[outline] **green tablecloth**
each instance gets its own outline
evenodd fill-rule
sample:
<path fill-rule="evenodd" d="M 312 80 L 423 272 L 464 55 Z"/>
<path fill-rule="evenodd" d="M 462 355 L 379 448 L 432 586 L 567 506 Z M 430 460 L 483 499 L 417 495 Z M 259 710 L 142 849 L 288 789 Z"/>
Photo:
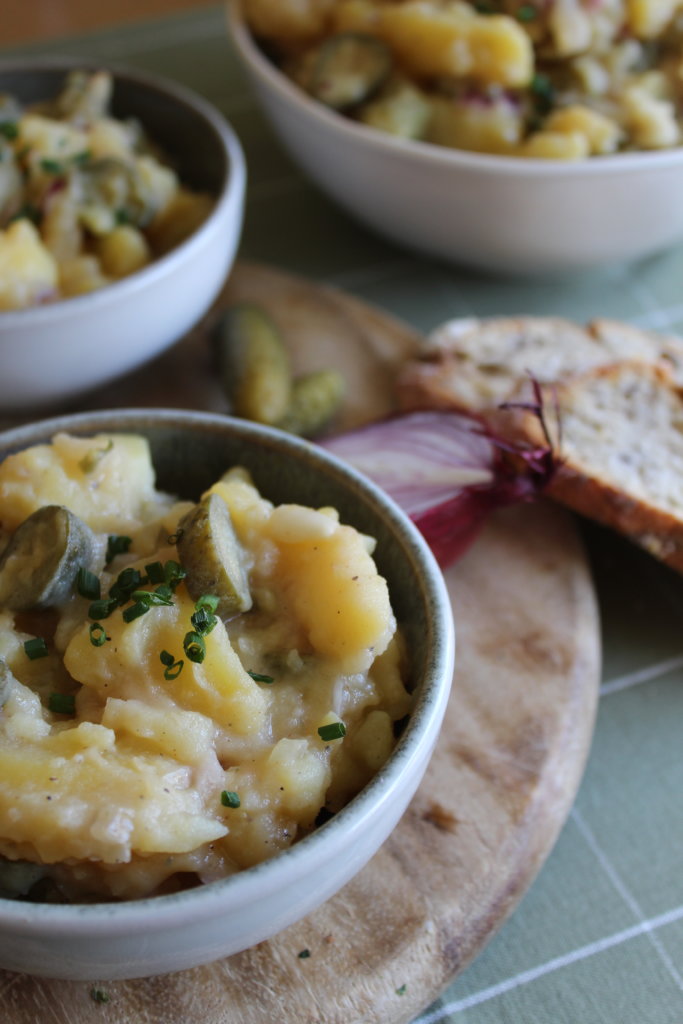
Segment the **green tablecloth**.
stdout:
<path fill-rule="evenodd" d="M 683 677 L 683 581 L 616 538 L 594 529 L 588 532 L 603 617 L 604 679 L 592 752 L 577 802 L 552 854 L 520 906 L 479 957 L 418 1020 L 420 1024 L 548 1024 L 681 1024 L 683 1020 Z M 683 329 L 683 247 L 634 266 L 618 266 L 559 281 L 512 281 L 482 276 L 416 257 L 369 234 L 332 205 L 299 174 L 278 146 L 245 86 L 226 37 L 222 9 L 213 5 L 179 17 L 29 48 L 19 52 L 61 53 L 124 63 L 170 76 L 198 90 L 225 112 L 240 135 L 248 158 L 249 184 L 242 255 L 342 287 L 426 330 L 454 315 L 557 314 L 581 321 L 600 314 L 667 331 Z"/>

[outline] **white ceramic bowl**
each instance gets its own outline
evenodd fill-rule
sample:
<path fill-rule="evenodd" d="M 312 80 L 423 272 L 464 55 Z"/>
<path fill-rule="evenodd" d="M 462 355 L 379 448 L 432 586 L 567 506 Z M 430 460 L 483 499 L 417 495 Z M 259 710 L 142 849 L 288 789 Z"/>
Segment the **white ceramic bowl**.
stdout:
<path fill-rule="evenodd" d="M 572 271 L 595 265 L 650 255 L 683 239 L 683 149 L 615 155 L 571 163 L 474 154 L 420 142 L 403 141 L 350 120 L 320 104 L 294 85 L 259 49 L 242 20 L 238 0 L 227 0 L 229 29 L 237 51 L 275 131 L 290 154 L 317 185 L 360 221 L 396 242 L 429 255 L 478 268 L 516 274 Z"/>
<path fill-rule="evenodd" d="M 0 410 L 8 411 L 39 407 L 66 400 L 143 364 L 178 339 L 197 322 L 217 294 L 233 262 L 241 232 L 246 174 L 243 152 L 236 135 L 220 113 L 203 99 L 175 83 L 110 64 L 115 80 L 113 111 L 119 117 L 135 116 L 176 163 L 182 180 L 190 185 L 216 195 L 216 205 L 208 219 L 183 243 L 139 272 L 93 293 L 30 309 L 0 313 Z M 79 60 L 5 60 L 0 62 L 0 91 L 17 95 L 21 100 L 32 101 L 56 95 L 68 69 L 103 67 Z"/>
<path fill-rule="evenodd" d="M 414 710 L 392 756 L 366 788 L 332 819 L 297 844 L 264 863 L 217 882 L 175 894 L 124 903 L 61 906 L 0 899 L 0 968 L 51 977 L 91 980 L 138 977 L 185 968 L 238 952 L 276 933 L 320 905 L 365 865 L 396 825 L 419 784 L 437 738 L 449 695 L 454 657 L 453 618 L 443 578 L 424 540 L 398 507 L 374 485 L 319 448 L 281 432 L 226 417 L 193 412 L 129 410 L 62 417 L 0 434 L 0 461 L 11 452 L 48 439 L 59 429 L 86 435 L 103 430 L 139 431 L 149 438 L 160 487 L 194 498 L 234 462 L 249 467 L 261 492 L 276 502 L 295 501 L 316 506 L 335 505 L 344 520 L 378 539 L 375 558 L 389 585 L 393 608 L 406 637 L 411 662 L 409 682 L 417 692 Z"/>

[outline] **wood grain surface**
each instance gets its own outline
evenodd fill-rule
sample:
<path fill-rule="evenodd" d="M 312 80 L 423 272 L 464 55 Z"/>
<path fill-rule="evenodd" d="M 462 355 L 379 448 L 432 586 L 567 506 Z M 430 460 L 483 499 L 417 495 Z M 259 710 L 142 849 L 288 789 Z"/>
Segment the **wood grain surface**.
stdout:
<path fill-rule="evenodd" d="M 396 830 L 365 869 L 330 901 L 293 927 L 239 955 L 199 968 L 162 977 L 102 985 L 44 980 L 0 971 L 0 1021 L 4 1024 L 326 1024 L 407 1024 L 476 955 L 524 894 L 551 849 L 573 801 L 584 766 L 594 722 L 600 667 L 599 628 L 596 600 L 584 552 L 570 514 L 540 502 L 497 513 L 465 557 L 446 573 L 455 618 L 457 641 L 455 681 L 440 740 L 422 785 Z M 392 408 L 392 375 L 419 340 L 412 330 L 350 297 L 262 267 L 243 265 L 236 268 L 218 306 L 247 296 L 269 306 L 284 330 L 298 369 L 338 365 L 349 380 L 349 400 L 342 422 L 348 426 Z M 225 401 L 212 370 L 206 338 L 215 310 L 200 328 L 145 371 L 89 397 L 83 408 L 147 404 L 226 409 Z M 99 989 L 108 1001 L 96 1002 L 93 989 Z"/>

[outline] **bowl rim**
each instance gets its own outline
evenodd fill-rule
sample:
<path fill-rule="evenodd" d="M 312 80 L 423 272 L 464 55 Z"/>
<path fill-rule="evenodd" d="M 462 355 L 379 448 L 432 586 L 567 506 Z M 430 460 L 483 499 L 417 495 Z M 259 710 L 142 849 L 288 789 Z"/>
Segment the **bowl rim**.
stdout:
<path fill-rule="evenodd" d="M 387 519 L 423 580 L 425 603 L 431 611 L 439 652 L 405 729 L 386 763 L 356 796 L 325 824 L 268 860 L 224 878 L 175 893 L 117 902 L 58 904 L 29 903 L 0 897 L 0 928 L 27 935 L 40 932 L 40 936 L 126 934 L 134 927 L 151 933 L 201 917 L 212 918 L 224 913 L 226 902 L 236 910 L 262 895 L 264 890 L 305 876 L 309 862 L 320 863 L 326 848 L 335 846 L 341 829 L 348 843 L 361 835 L 369 816 L 376 814 L 393 801 L 405 779 L 431 749 L 442 722 L 451 689 L 455 651 L 455 629 L 450 600 L 442 572 L 422 535 L 391 497 L 357 470 L 313 443 L 269 427 L 220 414 L 165 408 L 131 408 L 67 414 L 0 431 L 0 449 L 11 447 L 19 450 L 61 430 L 75 429 L 85 432 L 144 429 L 146 425 L 169 426 L 217 430 L 260 443 L 265 443 L 308 462 L 312 459 L 340 482 L 366 494 L 370 505 Z M 237 891 L 239 903 L 230 902 Z"/>
<path fill-rule="evenodd" d="M 385 150 L 395 159 L 401 155 L 421 164 L 427 162 L 446 170 L 465 171 L 487 176 L 501 176 L 513 178 L 541 178 L 554 180 L 591 178 L 615 174 L 629 175 L 683 165 L 683 145 L 657 151 L 641 151 L 589 157 L 579 161 L 561 161 L 478 153 L 455 149 L 420 140 L 401 139 L 350 119 L 315 100 L 277 68 L 262 52 L 249 29 L 239 0 L 226 0 L 228 26 L 236 51 L 250 71 L 268 88 L 278 94 L 280 99 L 328 131 L 336 131 L 350 144 L 359 144 L 375 150 Z"/>
<path fill-rule="evenodd" d="M 226 171 L 214 205 L 206 219 L 183 241 L 133 274 L 89 293 L 60 299 L 52 303 L 18 310 L 0 311 L 0 343 L 3 329 L 27 328 L 68 319 L 83 312 L 106 314 L 106 306 L 124 301 L 144 290 L 181 266 L 208 242 L 215 233 L 222 230 L 221 222 L 233 209 L 241 216 L 247 177 L 246 160 L 240 140 L 229 122 L 215 106 L 192 89 L 163 76 L 139 70 L 118 62 L 102 61 L 65 55 L 48 57 L 16 57 L 0 58 L 0 77 L 5 73 L 55 71 L 64 73 L 76 69 L 110 71 L 115 79 L 123 80 L 146 91 L 159 93 L 188 108 L 205 122 L 221 145 L 226 157 Z"/>

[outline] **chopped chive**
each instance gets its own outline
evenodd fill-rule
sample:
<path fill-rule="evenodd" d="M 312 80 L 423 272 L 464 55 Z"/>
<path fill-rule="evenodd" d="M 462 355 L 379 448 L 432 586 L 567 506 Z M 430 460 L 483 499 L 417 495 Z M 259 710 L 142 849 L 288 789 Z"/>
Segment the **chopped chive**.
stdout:
<path fill-rule="evenodd" d="M 13 140 L 17 138 L 19 134 L 19 124 L 15 121 L 4 121 L 0 123 L 0 134 L 9 140 Z"/>
<path fill-rule="evenodd" d="M 94 987 L 90 989 L 90 996 L 93 1001 L 101 1004 L 105 1004 L 110 1002 L 110 998 L 109 994 L 105 991 L 98 988 Z"/>
<path fill-rule="evenodd" d="M 129 211 L 122 207 L 116 210 L 114 215 L 115 219 L 117 225 L 126 225 L 131 223 L 131 217 Z"/>
<path fill-rule="evenodd" d="M 122 614 L 124 621 L 128 623 L 145 614 L 149 609 L 149 605 L 150 604 L 138 601 L 124 609 Z"/>
<path fill-rule="evenodd" d="M 75 696 L 71 694 L 65 694 L 53 692 L 49 695 L 48 702 L 48 708 L 53 712 L 72 716 L 75 712 Z"/>
<path fill-rule="evenodd" d="M 142 577 L 139 571 L 132 567 L 128 567 L 120 572 L 109 593 L 110 598 L 121 604 L 125 603 L 129 598 L 131 593 L 140 587 L 142 581 Z"/>
<path fill-rule="evenodd" d="M 174 589 L 186 576 L 186 572 L 176 560 L 168 560 L 164 565 L 165 582 Z"/>
<path fill-rule="evenodd" d="M 136 590 L 131 593 L 131 599 L 145 604 L 149 607 L 153 605 L 170 605 L 173 603 L 171 593 L 162 592 L 160 587 L 159 590 L 152 591 L 142 590 Z"/>
<path fill-rule="evenodd" d="M 206 646 L 203 637 L 198 633 L 194 631 L 190 631 L 185 636 L 183 645 L 185 653 L 190 660 L 196 663 L 200 663 L 204 660 L 206 652 Z"/>
<path fill-rule="evenodd" d="M 107 563 L 111 562 L 116 555 L 126 553 L 129 549 L 132 542 L 132 538 L 124 535 L 108 535 L 106 558 Z"/>
<path fill-rule="evenodd" d="M 239 808 L 241 803 L 239 796 L 236 792 L 225 790 L 221 792 L 221 805 L 232 808 Z"/>
<path fill-rule="evenodd" d="M 299 959 L 306 959 L 311 957 L 311 953 L 309 949 L 305 948 L 300 951 L 297 955 Z"/>
<path fill-rule="evenodd" d="M 24 650 L 29 659 L 34 660 L 47 656 L 49 652 L 45 639 L 41 637 L 35 637 L 24 642 Z"/>
<path fill-rule="evenodd" d="M 407 985 L 404 983 L 399 987 L 395 990 L 397 996 L 404 996 L 407 990 Z"/>
<path fill-rule="evenodd" d="M 217 617 L 211 612 L 204 608 L 200 608 L 191 615 L 191 621 L 195 631 L 204 636 L 211 632 L 217 623 Z"/>
<path fill-rule="evenodd" d="M 533 77 L 530 86 L 530 90 L 533 95 L 538 113 L 542 115 L 549 113 L 555 102 L 555 89 L 550 79 L 546 74 L 540 73 L 536 73 Z"/>
<path fill-rule="evenodd" d="M 64 166 L 62 162 L 49 158 L 42 158 L 39 163 L 42 170 L 48 173 L 58 175 L 64 173 Z"/>
<path fill-rule="evenodd" d="M 117 600 L 112 600 L 108 598 L 103 598 L 92 602 L 88 610 L 88 614 L 91 619 L 97 620 L 109 617 L 118 604 Z"/>
<path fill-rule="evenodd" d="M 318 734 L 323 741 L 329 741 L 342 738 L 346 733 L 346 728 L 344 723 L 340 721 L 336 721 L 322 726 L 317 729 Z"/>
<path fill-rule="evenodd" d="M 145 565 L 145 571 L 150 582 L 156 584 L 161 584 L 165 582 L 164 568 L 161 561 L 157 561 Z"/>
<path fill-rule="evenodd" d="M 538 9 L 532 5 L 528 4 L 518 8 L 515 15 L 518 21 L 525 23 L 535 20 L 538 16 Z"/>
<path fill-rule="evenodd" d="M 88 162 L 92 158 L 92 154 L 90 150 L 86 149 L 72 155 L 70 159 L 74 164 L 78 165 L 82 165 Z"/>
<path fill-rule="evenodd" d="M 248 675 L 255 681 L 260 682 L 266 684 L 273 684 L 275 680 L 274 681 L 274 677 L 269 675 L 255 672 L 248 670 Z"/>
<path fill-rule="evenodd" d="M 78 592 L 82 597 L 87 598 L 93 601 L 99 600 L 101 595 L 100 581 L 96 574 L 81 566 L 77 571 L 76 580 L 76 587 Z"/>
<path fill-rule="evenodd" d="M 182 670 L 184 662 L 181 660 L 176 661 L 176 660 L 172 654 L 166 650 L 162 650 L 160 653 L 160 660 L 165 667 L 164 676 L 168 681 L 176 678 Z"/>
<path fill-rule="evenodd" d="M 199 597 L 195 604 L 195 608 L 197 611 L 205 609 L 212 613 L 216 612 L 220 600 L 218 596 L 209 594 L 204 594 Z"/>
<path fill-rule="evenodd" d="M 90 641 L 92 645 L 98 647 L 103 645 L 108 639 L 104 628 L 98 621 L 90 625 L 89 629 Z"/>

